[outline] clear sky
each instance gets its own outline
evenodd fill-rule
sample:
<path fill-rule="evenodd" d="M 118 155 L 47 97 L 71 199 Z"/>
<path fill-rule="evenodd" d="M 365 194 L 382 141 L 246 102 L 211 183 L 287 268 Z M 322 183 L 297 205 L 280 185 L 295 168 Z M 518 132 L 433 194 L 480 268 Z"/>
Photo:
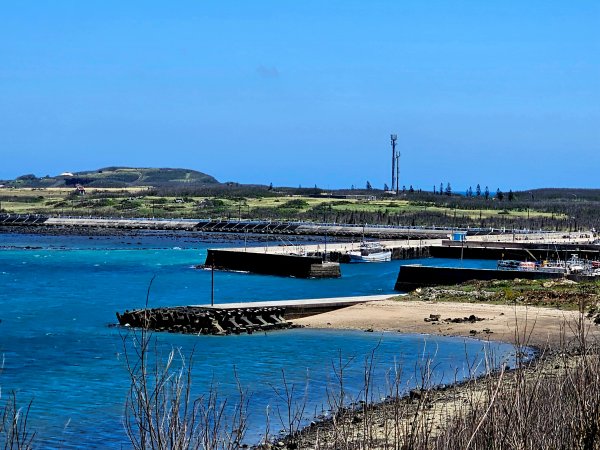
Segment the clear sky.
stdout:
<path fill-rule="evenodd" d="M 391 184 L 390 132 L 397 133 L 401 157 L 401 183 L 427 189 L 449 181 L 456 191 L 478 183 L 503 190 L 552 186 L 600 187 L 600 2 L 596 0 L 554 1 L 297 0 L 210 1 L 4 0 L 0 15 L 0 178 L 12 178 L 29 172 L 41 176 L 113 165 L 190 168 L 209 173 L 221 181 L 297 186 L 341 187 Z"/>

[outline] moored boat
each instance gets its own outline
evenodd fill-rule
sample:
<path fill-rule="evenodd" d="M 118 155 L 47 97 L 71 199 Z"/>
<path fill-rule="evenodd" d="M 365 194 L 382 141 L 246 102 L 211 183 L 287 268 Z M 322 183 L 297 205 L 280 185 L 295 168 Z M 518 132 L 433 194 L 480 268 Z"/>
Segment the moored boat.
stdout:
<path fill-rule="evenodd" d="M 597 276 L 596 272 L 600 265 L 597 261 L 591 262 L 580 258 L 573 254 L 571 258 L 565 261 L 545 261 L 539 262 L 507 260 L 499 260 L 497 263 L 497 270 L 526 271 L 545 272 L 569 274 L 578 274 L 593 275 Z"/>
<path fill-rule="evenodd" d="M 350 262 L 382 262 L 391 261 L 392 251 L 384 248 L 380 243 L 374 242 L 362 242 L 359 249 L 348 252 L 350 258 Z"/>

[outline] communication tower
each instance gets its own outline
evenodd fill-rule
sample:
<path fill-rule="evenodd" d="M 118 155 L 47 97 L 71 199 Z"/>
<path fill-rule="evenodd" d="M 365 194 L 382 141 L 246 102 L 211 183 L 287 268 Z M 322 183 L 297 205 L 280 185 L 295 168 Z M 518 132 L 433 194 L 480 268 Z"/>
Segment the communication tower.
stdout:
<path fill-rule="evenodd" d="M 396 153 L 396 195 L 400 194 L 399 193 L 400 178 L 399 175 L 400 169 L 399 171 L 400 163 L 400 151 L 399 149 Z"/>
<path fill-rule="evenodd" d="M 397 174 L 396 169 L 397 156 L 396 155 L 396 147 L 397 135 L 395 134 L 391 134 L 392 156 L 392 178 L 391 189 L 392 191 L 396 190 L 397 193 L 396 174 Z"/>

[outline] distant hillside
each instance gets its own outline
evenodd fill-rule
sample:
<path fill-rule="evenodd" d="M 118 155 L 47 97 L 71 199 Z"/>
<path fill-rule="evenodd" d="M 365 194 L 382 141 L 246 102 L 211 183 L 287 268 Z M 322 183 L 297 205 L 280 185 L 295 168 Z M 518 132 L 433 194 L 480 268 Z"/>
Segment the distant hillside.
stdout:
<path fill-rule="evenodd" d="M 111 187 L 120 188 L 142 186 L 165 187 L 176 187 L 206 185 L 216 185 L 220 183 L 213 177 L 198 171 L 186 169 L 160 168 L 139 168 L 117 167 L 108 167 L 92 171 L 74 172 L 68 175 L 64 174 L 50 177 L 48 176 L 39 178 L 31 174 L 21 176 L 13 180 L 4 183 L 10 186 L 38 188 L 47 187 L 55 187 L 74 186 L 78 184 L 89 187 Z"/>

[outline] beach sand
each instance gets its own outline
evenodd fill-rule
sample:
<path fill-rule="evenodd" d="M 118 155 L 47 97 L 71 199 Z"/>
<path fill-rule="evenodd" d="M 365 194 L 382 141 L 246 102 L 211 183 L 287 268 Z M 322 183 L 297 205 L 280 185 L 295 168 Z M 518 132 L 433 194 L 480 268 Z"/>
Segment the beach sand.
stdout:
<path fill-rule="evenodd" d="M 557 347 L 565 335 L 571 340 L 574 334 L 573 330 L 580 316 L 578 312 L 543 307 L 502 305 L 479 303 L 468 303 L 404 300 L 392 299 L 364 303 L 330 312 L 295 320 L 295 324 L 313 328 L 349 329 L 395 331 L 403 333 L 422 333 L 453 336 L 471 336 L 510 343 L 520 342 L 540 348 L 548 346 Z M 590 334 L 600 337 L 600 327 L 593 325 L 590 320 L 585 320 L 586 328 Z M 472 315 L 484 320 L 473 322 L 452 323 L 446 319 L 462 319 Z M 440 315 L 439 321 L 425 321 L 431 315 Z"/>
<path fill-rule="evenodd" d="M 295 320 L 294 323 L 308 327 L 321 328 L 377 330 L 456 336 L 474 336 L 478 338 L 514 343 L 518 342 L 543 350 L 537 358 L 523 368 L 528 378 L 534 380 L 538 377 L 551 379 L 569 366 L 574 366 L 580 356 L 562 352 L 572 344 L 576 348 L 577 323 L 583 320 L 578 312 L 545 307 L 500 305 L 496 304 L 444 302 L 399 299 L 373 301 L 330 312 Z M 489 387 L 494 386 L 502 379 L 506 390 L 514 386 L 519 375 L 519 371 L 510 371 L 462 384 L 419 392 L 419 400 L 414 401 L 408 396 L 398 402 L 374 404 L 369 410 L 369 420 L 363 410 L 354 411 L 337 420 L 337 426 L 331 421 L 318 422 L 303 431 L 299 448 L 336 448 L 336 434 L 345 429 L 345 442 L 358 446 L 368 431 L 373 443 L 370 448 L 384 450 L 393 441 L 393 432 L 408 433 L 413 429 L 433 440 L 456 417 L 474 408 L 484 409 L 491 391 Z M 594 325 L 590 319 L 583 319 L 584 327 L 590 342 L 600 337 L 600 327 Z M 484 320 L 456 323 L 445 319 L 462 319 L 473 315 Z M 439 321 L 426 321 L 431 315 L 440 315 Z M 365 423 L 371 423 L 369 427 L 365 429 Z"/>

